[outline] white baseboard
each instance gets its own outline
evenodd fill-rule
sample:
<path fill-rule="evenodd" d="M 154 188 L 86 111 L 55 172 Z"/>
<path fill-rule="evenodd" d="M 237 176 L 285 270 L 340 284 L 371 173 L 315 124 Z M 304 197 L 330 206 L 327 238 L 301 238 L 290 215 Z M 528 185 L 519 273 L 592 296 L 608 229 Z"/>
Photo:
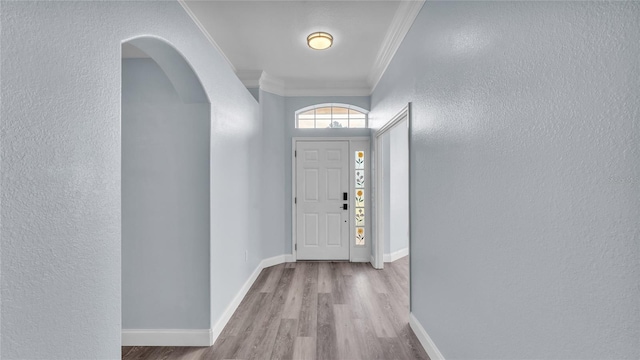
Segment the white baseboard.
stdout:
<path fill-rule="evenodd" d="M 284 255 L 285 257 L 285 262 L 287 263 L 296 262 L 296 260 L 293 254 L 286 254 Z"/>
<path fill-rule="evenodd" d="M 413 313 L 410 313 L 409 322 L 411 329 L 412 329 L 431 360 L 445 360 L 442 354 L 438 349 L 432 340 L 418 320 L 414 317 Z"/>
<path fill-rule="evenodd" d="M 290 255 L 279 255 L 274 257 L 268 258 L 261 261 L 231 302 L 218 320 L 212 330 L 212 345 L 217 339 L 228 322 L 255 281 L 258 277 L 260 273 L 264 268 L 280 264 L 285 262 L 287 256 L 292 256 Z"/>
<path fill-rule="evenodd" d="M 211 346 L 214 342 L 211 329 L 122 329 L 122 346 Z"/>
<path fill-rule="evenodd" d="M 389 254 L 384 254 L 384 262 L 393 262 L 399 259 L 408 255 L 409 251 L 408 247 L 406 248 L 405 248 Z"/>
<path fill-rule="evenodd" d="M 262 260 L 227 307 L 212 329 L 193 330 L 189 329 L 122 329 L 122 346 L 209 346 L 213 345 L 251 287 L 261 272 L 264 268 L 284 263 L 285 261 L 294 262 L 292 254 L 284 254 Z"/>
<path fill-rule="evenodd" d="M 258 271 L 256 278 L 260 271 L 265 268 L 284 263 L 286 258 L 286 255 L 282 254 L 284 255 L 280 255 L 265 259 L 264 258 L 254 271 Z"/>

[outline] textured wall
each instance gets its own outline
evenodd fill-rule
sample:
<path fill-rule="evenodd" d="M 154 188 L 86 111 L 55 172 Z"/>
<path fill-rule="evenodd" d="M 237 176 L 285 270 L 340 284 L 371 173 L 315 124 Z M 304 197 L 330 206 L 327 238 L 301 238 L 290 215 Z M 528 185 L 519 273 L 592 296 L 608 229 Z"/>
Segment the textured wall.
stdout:
<path fill-rule="evenodd" d="M 384 232 L 383 236 L 384 246 L 384 254 L 390 254 L 407 248 L 409 240 L 408 236 L 409 224 L 408 220 L 409 214 L 408 181 L 408 144 L 407 121 L 403 121 L 387 131 L 382 136 L 381 148 L 383 165 L 384 187 L 383 191 L 385 212 L 382 217 L 384 224 Z"/>
<path fill-rule="evenodd" d="M 259 95 L 260 91 L 260 89 L 258 88 L 248 88 L 248 90 L 251 94 L 256 100 L 256 101 L 260 101 Z"/>
<path fill-rule="evenodd" d="M 266 258 L 286 253 L 284 249 L 285 234 L 289 232 L 285 228 L 285 199 L 286 187 L 285 168 L 288 164 L 285 160 L 285 135 L 283 126 L 285 98 L 259 89 L 260 109 L 263 129 L 262 148 L 261 154 L 263 159 L 262 163 L 261 184 L 259 189 L 262 200 L 261 219 L 264 233 L 269 235 L 262 240 L 262 254 Z"/>
<path fill-rule="evenodd" d="M 380 151 L 382 158 L 383 184 L 382 182 L 383 190 L 383 201 L 385 208 L 384 214 L 382 214 L 381 218 L 384 223 L 383 232 L 384 250 L 384 254 L 391 254 L 391 213 L 390 209 L 391 199 L 391 165 L 390 136 L 390 132 L 386 131 L 382 136 L 381 147 Z"/>
<path fill-rule="evenodd" d="M 122 70 L 122 322 L 123 329 L 210 329 L 209 273 L 210 235 L 209 221 L 209 165 L 210 103 L 184 103 L 161 68 L 152 59 L 124 59 Z"/>
<path fill-rule="evenodd" d="M 412 197 L 412 310 L 446 358 L 598 358 L 640 358 L 640 196 L 640 99 L 640 3 L 634 2 L 427 2 L 372 96 L 372 118 L 377 127 L 389 119 L 409 101 L 413 102 L 411 175 Z"/>
<path fill-rule="evenodd" d="M 393 253 L 407 248 L 409 240 L 409 223 L 408 219 L 409 215 L 408 180 L 409 173 L 408 154 L 408 137 L 407 120 L 403 121 L 390 130 L 389 153 L 389 175 L 388 179 L 390 193 L 388 205 L 390 220 L 389 238 L 390 242 L 389 252 Z"/>
<path fill-rule="evenodd" d="M 215 322 L 257 265 L 258 260 L 244 261 L 244 251 L 248 248 L 259 249 L 259 227 L 247 228 L 247 219 L 259 217 L 259 211 L 246 192 L 230 192 L 234 188 L 249 189 L 259 187 L 260 148 L 252 141 L 261 137 L 257 103 L 233 73 L 223 58 L 207 41 L 177 2 L 1 2 L 1 94 L 2 98 L 0 139 L 2 144 L 1 235 L 2 263 L 0 326 L 3 359 L 115 359 L 120 357 L 121 307 L 120 303 L 121 267 L 120 111 L 121 41 L 137 36 L 152 34 L 168 40 L 189 60 L 211 100 L 211 243 L 212 321 Z"/>

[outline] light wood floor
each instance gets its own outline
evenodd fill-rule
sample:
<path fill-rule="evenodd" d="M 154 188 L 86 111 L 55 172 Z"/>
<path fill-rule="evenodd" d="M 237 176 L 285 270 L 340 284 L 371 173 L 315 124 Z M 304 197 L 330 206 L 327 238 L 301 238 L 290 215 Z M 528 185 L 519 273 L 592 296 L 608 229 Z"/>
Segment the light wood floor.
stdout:
<path fill-rule="evenodd" d="M 330 360 L 345 359 L 429 359 L 408 324 L 408 256 L 393 263 L 385 264 L 385 270 L 375 270 L 367 263 L 327 262 L 303 262 L 283 264 L 264 269 L 215 343 L 212 347 L 122 347 L 122 359 L 295 359 L 325 359 Z"/>

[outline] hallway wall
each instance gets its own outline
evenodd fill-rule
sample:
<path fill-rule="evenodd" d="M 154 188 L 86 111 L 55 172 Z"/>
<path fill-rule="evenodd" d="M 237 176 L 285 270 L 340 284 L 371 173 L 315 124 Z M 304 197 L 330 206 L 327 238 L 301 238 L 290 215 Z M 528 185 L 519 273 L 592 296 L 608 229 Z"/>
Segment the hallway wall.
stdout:
<path fill-rule="evenodd" d="M 152 34 L 168 40 L 189 61 L 211 100 L 211 214 L 211 322 L 215 323 L 259 263 L 260 253 L 245 261 L 245 249 L 261 249 L 261 226 L 246 226 L 249 221 L 260 218 L 260 199 L 251 198 L 249 190 L 260 188 L 261 132 L 258 104 L 238 79 L 222 56 L 209 42 L 177 2 L 79 2 L 1 1 L 1 108 L 0 141 L 2 145 L 1 224 L 0 340 L 3 359 L 115 359 L 120 357 L 121 331 L 121 132 L 120 128 L 121 42 L 136 36 Z"/>
<path fill-rule="evenodd" d="M 184 103 L 159 65 L 153 59 L 123 59 L 122 74 L 122 314 L 122 329 L 210 329 L 210 255 L 209 148 L 210 120 L 209 103 Z"/>
<path fill-rule="evenodd" d="M 625 359 L 640 358 L 640 245 L 640 199 L 637 188 L 640 177 L 640 61 L 640 4 L 636 2 L 426 2 L 372 96 L 371 122 L 378 128 L 412 101 L 411 164 L 412 311 L 446 358 L 540 358 Z"/>
<path fill-rule="evenodd" d="M 285 107 L 285 97 L 259 90 L 261 122 L 263 129 L 263 145 L 261 155 L 263 157 L 261 183 L 260 190 L 262 198 L 262 208 L 260 214 L 265 236 L 262 243 L 262 250 L 263 258 L 286 254 L 284 242 L 290 230 L 285 228 L 285 207 L 288 205 L 285 200 L 287 192 L 285 174 L 288 164 L 285 160 L 285 135 L 283 126 Z"/>
<path fill-rule="evenodd" d="M 409 170 L 408 137 L 407 121 L 404 120 L 389 131 L 389 194 L 388 211 L 390 212 L 389 219 L 389 238 L 390 244 L 388 253 L 394 253 L 408 248 L 409 244 L 409 183 L 408 174 Z"/>
<path fill-rule="evenodd" d="M 382 136 L 381 146 L 382 146 L 381 152 L 382 158 L 382 177 L 388 181 L 383 181 L 382 186 L 383 187 L 382 192 L 383 201 L 385 205 L 385 210 L 381 217 L 383 224 L 383 228 L 384 254 L 391 254 L 391 213 L 390 209 L 391 199 L 391 182 L 389 181 L 391 178 L 391 168 L 390 163 L 391 163 L 390 140 L 390 132 L 386 131 Z M 376 186 L 380 186 L 382 184 L 376 184 Z"/>

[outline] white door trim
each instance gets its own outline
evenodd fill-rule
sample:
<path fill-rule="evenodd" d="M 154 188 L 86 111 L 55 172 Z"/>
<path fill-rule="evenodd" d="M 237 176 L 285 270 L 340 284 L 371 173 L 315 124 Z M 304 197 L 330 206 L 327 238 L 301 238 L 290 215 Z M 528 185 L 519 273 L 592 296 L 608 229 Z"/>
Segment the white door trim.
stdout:
<path fill-rule="evenodd" d="M 291 262 L 297 262 L 297 256 L 296 246 L 297 240 L 297 232 L 296 205 L 295 200 L 297 191 L 296 166 L 296 158 L 295 154 L 296 148 L 296 142 L 301 141 L 349 141 L 349 144 L 354 141 L 365 141 L 370 142 L 371 138 L 367 136 L 356 136 L 354 137 L 293 137 L 292 140 L 291 162 L 292 176 L 291 210 L 292 238 L 291 247 L 292 257 Z M 353 242 L 349 238 L 350 246 L 350 257 L 352 256 Z M 352 186 L 352 174 L 350 174 L 350 186 Z M 348 168 L 351 169 L 351 163 Z M 351 202 L 349 208 L 351 211 Z"/>
<path fill-rule="evenodd" d="M 409 119 L 410 109 L 411 102 L 407 105 L 391 119 L 386 124 L 376 131 L 375 136 L 375 138 L 378 138 L 392 128 L 406 117 Z"/>
<path fill-rule="evenodd" d="M 376 191 L 376 195 L 374 200 L 376 225 L 374 251 L 374 268 L 379 269 L 384 269 L 384 241 L 383 237 L 384 231 L 384 220 L 382 217 L 386 205 L 384 202 L 384 188 L 383 186 L 384 168 L 382 152 L 382 146 L 380 146 L 381 137 L 393 128 L 403 120 L 406 119 L 408 128 L 407 133 L 409 137 L 409 175 L 411 172 L 410 158 L 411 156 L 411 140 L 409 135 L 411 130 L 411 102 L 405 107 L 375 133 L 375 138 L 374 142 L 376 167 L 375 166 Z M 411 177 L 409 176 L 409 229 L 411 229 L 411 187 L 410 183 Z M 411 245 L 411 230 L 409 236 L 409 250 Z"/>

